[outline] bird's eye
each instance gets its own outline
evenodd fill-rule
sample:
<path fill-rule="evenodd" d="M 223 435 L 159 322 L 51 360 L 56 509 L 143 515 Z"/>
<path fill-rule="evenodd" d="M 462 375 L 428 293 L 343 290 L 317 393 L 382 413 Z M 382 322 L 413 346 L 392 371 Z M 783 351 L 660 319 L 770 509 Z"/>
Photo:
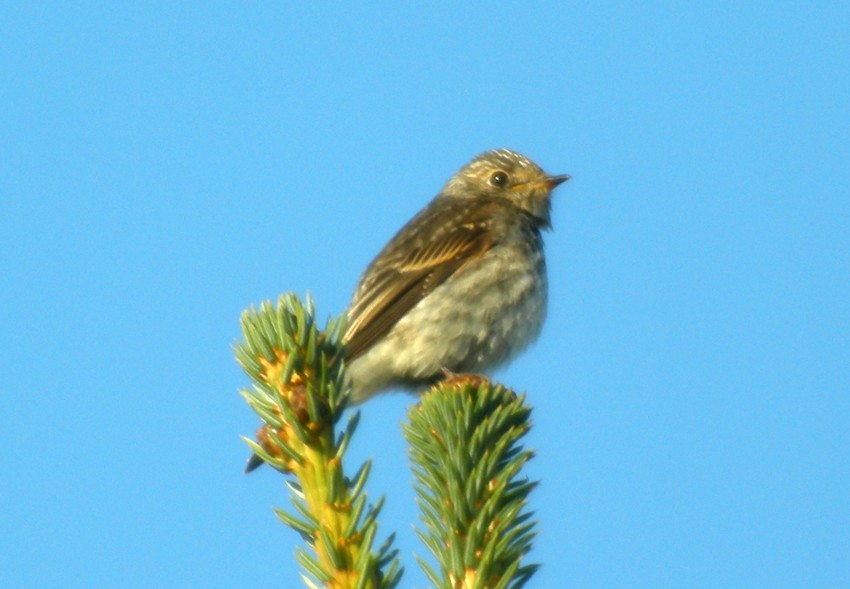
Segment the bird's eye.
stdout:
<path fill-rule="evenodd" d="M 508 176 L 506 172 L 499 170 L 492 174 L 489 180 L 490 185 L 495 187 L 500 188 L 504 187 L 508 182 Z"/>

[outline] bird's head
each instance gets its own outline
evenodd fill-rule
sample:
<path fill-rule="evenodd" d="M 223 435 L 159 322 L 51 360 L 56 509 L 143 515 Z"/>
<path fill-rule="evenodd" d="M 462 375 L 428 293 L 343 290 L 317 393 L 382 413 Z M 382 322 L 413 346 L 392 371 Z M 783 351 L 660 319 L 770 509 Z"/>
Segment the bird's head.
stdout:
<path fill-rule="evenodd" d="M 552 189 L 566 180 L 571 179 L 569 175 L 550 176 L 532 161 L 520 154 L 507 149 L 496 149 L 478 155 L 456 173 L 443 188 L 441 195 L 456 198 L 474 198 L 482 196 L 489 196 L 506 199 L 518 208 L 530 214 L 541 227 L 550 227 L 550 198 Z"/>

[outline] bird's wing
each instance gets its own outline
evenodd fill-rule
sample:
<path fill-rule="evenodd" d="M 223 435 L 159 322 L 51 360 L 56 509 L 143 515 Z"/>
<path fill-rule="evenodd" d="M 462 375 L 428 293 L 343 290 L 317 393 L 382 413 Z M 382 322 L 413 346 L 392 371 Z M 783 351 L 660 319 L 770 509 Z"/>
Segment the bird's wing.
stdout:
<path fill-rule="evenodd" d="M 462 224 L 443 234 L 439 238 L 423 243 L 421 247 L 411 249 L 394 263 L 370 269 L 364 277 L 349 310 L 349 324 L 346 334 L 346 358 L 350 361 L 363 353 L 382 337 L 415 305 L 467 263 L 484 255 L 493 245 L 493 233 L 485 222 Z"/>

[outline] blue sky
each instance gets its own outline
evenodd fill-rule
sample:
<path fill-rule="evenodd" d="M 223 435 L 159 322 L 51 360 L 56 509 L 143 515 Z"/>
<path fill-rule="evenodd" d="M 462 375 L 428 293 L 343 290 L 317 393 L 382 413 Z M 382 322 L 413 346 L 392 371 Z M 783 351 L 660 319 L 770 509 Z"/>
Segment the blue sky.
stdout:
<path fill-rule="evenodd" d="M 531 502 L 541 525 L 532 560 L 544 564 L 532 587 L 829 588 L 850 586 L 850 83 L 849 4 L 845 3 L 528 3 L 441 7 L 170 3 L 5 4 L 0 10 L 0 344 L 1 463 L 0 578 L 4 587 L 297 587 L 293 534 L 273 517 L 271 506 L 288 504 L 280 478 L 268 469 L 242 476 L 246 449 L 237 436 L 253 432 L 257 422 L 236 391 L 248 382 L 231 357 L 241 309 L 284 291 L 312 292 L 322 319 L 343 311 L 359 273 L 388 238 L 471 156 L 500 145 L 522 151 L 552 173 L 571 173 L 574 179 L 555 193 L 552 233 L 546 235 L 552 301 L 540 342 L 496 377 L 528 395 L 535 412 L 529 475 L 542 481 Z M 411 397 L 391 394 L 365 405 L 351 460 L 375 459 L 370 496 L 388 495 L 381 531 L 397 531 L 407 570 L 402 587 L 427 586 L 411 555 L 425 553 L 411 529 L 416 517 L 400 426 Z"/>

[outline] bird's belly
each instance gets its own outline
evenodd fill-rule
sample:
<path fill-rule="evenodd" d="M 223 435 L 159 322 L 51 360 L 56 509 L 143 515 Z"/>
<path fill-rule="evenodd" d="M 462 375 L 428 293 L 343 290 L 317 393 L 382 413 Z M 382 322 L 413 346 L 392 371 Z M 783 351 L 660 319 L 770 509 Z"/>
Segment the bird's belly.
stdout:
<path fill-rule="evenodd" d="M 521 248 L 496 248 L 478 260 L 469 264 L 431 293 L 415 307 L 393 328 L 387 340 L 394 340 L 397 353 L 393 360 L 397 373 L 414 380 L 432 378 L 445 368 L 455 372 L 483 371 L 497 366 L 513 358 L 539 335 L 546 313 L 547 293 L 546 276 L 542 253 Z"/>

